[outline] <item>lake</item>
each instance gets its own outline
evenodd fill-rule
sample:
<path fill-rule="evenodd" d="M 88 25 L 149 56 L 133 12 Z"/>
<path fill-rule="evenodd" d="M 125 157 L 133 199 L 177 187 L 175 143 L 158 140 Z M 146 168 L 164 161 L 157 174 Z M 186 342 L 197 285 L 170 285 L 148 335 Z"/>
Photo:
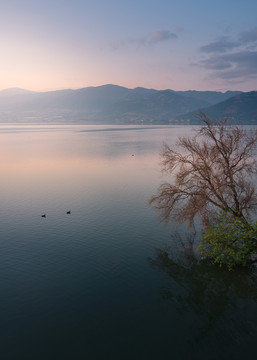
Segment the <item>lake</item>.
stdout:
<path fill-rule="evenodd" d="M 1 359 L 154 359 L 159 358 L 182 359 L 249 359 L 256 351 L 257 327 L 257 274 L 246 270 L 230 272 L 201 263 L 192 254 L 183 252 L 178 243 L 174 241 L 172 224 L 164 227 L 155 211 L 148 206 L 148 200 L 156 191 L 163 178 L 160 172 L 159 155 L 163 142 L 174 144 L 179 136 L 192 133 L 191 127 L 175 126 L 139 126 L 29 125 L 0 125 L 1 188 L 0 226 L 0 269 Z"/>

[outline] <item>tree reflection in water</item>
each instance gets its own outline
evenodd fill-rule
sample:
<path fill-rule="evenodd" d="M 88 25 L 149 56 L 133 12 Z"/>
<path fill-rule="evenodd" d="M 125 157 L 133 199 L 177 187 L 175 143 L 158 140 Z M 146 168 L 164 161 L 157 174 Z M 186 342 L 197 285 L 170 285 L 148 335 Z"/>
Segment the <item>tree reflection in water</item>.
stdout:
<path fill-rule="evenodd" d="M 199 358 L 206 356 L 210 358 L 231 356 L 235 360 L 254 351 L 257 337 L 257 271 L 241 269 L 230 272 L 221 268 L 199 261 L 193 252 L 182 252 L 174 251 L 169 247 L 156 250 L 156 256 L 148 259 L 150 266 L 165 275 L 164 284 L 160 291 L 161 298 L 165 311 L 176 311 L 179 315 L 180 322 L 185 322 L 185 338 L 194 353 L 199 353 Z"/>

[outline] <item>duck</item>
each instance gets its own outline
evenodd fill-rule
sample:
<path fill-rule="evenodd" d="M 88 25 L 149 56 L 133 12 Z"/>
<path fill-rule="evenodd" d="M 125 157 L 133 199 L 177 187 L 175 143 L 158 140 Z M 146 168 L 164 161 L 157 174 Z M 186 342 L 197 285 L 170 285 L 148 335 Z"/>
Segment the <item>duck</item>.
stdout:
<path fill-rule="evenodd" d="M 71 214 L 71 211 L 70 210 L 65 213 L 67 214 Z"/>
<path fill-rule="evenodd" d="M 40 216 L 43 218 L 46 218 L 46 214 L 44 214 Z"/>

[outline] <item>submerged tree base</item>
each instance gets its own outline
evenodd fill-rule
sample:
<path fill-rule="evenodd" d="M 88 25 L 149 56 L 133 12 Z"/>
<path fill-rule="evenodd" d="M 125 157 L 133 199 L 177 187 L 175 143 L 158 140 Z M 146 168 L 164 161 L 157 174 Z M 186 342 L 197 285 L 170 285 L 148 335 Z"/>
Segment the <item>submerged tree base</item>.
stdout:
<path fill-rule="evenodd" d="M 253 257 L 257 255 L 257 224 L 248 219 L 251 213 L 257 212 L 257 190 L 256 185 L 257 163 L 256 157 L 257 153 L 257 130 L 243 128 L 239 126 L 233 126 L 224 119 L 217 122 L 210 121 L 206 115 L 201 114 L 203 126 L 195 129 L 196 135 L 191 138 L 185 137 L 179 138 L 174 149 L 165 144 L 161 157 L 162 171 L 167 174 L 172 174 L 172 181 L 161 184 L 156 195 L 150 199 L 150 203 L 160 212 L 162 220 L 166 223 L 172 218 L 175 222 L 182 223 L 187 222 L 191 227 L 196 216 L 200 217 L 205 232 L 201 240 L 199 250 L 202 256 L 221 266 L 226 265 L 230 270 L 237 265 L 248 265 L 253 261 Z M 217 219 L 217 210 L 221 214 Z"/>

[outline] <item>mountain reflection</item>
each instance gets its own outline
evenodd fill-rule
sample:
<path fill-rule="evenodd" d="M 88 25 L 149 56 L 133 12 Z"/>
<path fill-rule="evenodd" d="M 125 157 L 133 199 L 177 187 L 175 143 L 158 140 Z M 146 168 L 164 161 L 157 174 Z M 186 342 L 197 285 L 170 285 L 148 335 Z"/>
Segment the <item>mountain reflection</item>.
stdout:
<path fill-rule="evenodd" d="M 254 342 L 257 334 L 257 318 L 253 311 L 256 307 L 257 299 L 257 271 L 242 270 L 242 269 L 230 272 L 205 263 L 200 262 L 193 253 L 188 253 L 180 254 L 172 252 L 170 248 L 156 249 L 156 254 L 154 258 L 147 258 L 151 267 L 159 271 L 165 275 L 164 285 L 160 288 L 160 295 L 165 311 L 169 311 L 175 308 L 184 323 L 186 318 L 191 324 L 191 330 L 187 340 L 193 347 L 197 344 L 201 344 L 203 352 L 206 346 L 206 353 L 217 346 L 221 349 L 223 357 L 228 349 L 232 350 L 235 359 L 240 353 L 240 349 L 243 351 L 244 346 L 250 342 Z"/>

